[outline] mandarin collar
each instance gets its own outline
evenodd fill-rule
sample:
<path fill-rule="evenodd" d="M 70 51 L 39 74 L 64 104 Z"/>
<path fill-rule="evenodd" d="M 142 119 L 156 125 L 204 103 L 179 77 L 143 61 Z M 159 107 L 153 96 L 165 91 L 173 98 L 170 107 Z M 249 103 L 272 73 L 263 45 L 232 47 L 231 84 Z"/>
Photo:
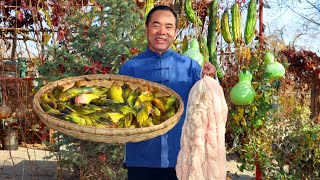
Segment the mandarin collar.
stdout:
<path fill-rule="evenodd" d="M 153 51 L 148 48 L 147 48 L 146 52 L 153 57 L 158 58 L 165 58 L 169 56 L 173 53 L 173 50 L 169 49 L 161 54 L 161 55 Z"/>

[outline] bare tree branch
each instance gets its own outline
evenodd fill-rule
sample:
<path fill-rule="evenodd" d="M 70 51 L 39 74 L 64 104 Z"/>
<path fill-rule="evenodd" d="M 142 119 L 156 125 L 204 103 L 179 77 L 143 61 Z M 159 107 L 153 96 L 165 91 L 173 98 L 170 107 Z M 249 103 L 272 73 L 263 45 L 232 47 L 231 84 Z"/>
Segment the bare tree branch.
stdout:
<path fill-rule="evenodd" d="M 320 12 L 320 7 L 317 6 L 308 0 L 306 0 L 310 5 Z"/>
<path fill-rule="evenodd" d="M 320 23 L 316 22 L 315 20 L 311 19 L 300 13 L 299 13 L 286 3 L 286 1 L 282 1 L 288 8 L 296 14 L 304 19 L 313 23 L 319 26 L 320 26 Z"/>

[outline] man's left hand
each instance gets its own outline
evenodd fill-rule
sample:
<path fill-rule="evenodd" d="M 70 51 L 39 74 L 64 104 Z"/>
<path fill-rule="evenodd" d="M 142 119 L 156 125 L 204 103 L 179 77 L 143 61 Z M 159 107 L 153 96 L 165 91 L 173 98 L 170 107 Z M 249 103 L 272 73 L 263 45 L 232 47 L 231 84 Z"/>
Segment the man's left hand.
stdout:
<path fill-rule="evenodd" d="M 207 76 L 214 77 L 216 74 L 216 70 L 215 66 L 211 63 L 207 61 L 207 62 L 204 63 L 202 71 L 202 77 L 204 77 L 204 75 L 209 75 Z"/>

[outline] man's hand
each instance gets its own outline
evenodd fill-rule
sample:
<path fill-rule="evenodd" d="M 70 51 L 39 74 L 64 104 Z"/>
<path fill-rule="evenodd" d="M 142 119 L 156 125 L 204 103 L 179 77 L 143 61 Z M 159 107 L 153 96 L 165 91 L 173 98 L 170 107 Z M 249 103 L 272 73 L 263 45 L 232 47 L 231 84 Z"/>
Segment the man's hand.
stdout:
<path fill-rule="evenodd" d="M 202 75 L 200 76 L 204 77 L 204 75 L 209 75 L 207 76 L 215 77 L 216 73 L 216 69 L 214 65 L 213 64 L 209 62 L 205 62 L 203 66 L 202 73 Z"/>

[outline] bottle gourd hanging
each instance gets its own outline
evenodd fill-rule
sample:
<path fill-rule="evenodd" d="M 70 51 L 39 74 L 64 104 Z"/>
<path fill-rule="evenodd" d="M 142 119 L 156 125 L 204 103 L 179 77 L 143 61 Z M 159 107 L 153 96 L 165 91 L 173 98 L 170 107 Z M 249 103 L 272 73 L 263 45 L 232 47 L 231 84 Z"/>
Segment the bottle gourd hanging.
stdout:
<path fill-rule="evenodd" d="M 264 57 L 264 61 L 268 64 L 266 64 L 266 70 L 265 68 L 267 75 L 268 73 L 267 77 L 268 76 L 270 80 L 276 80 L 281 78 L 284 77 L 285 73 L 285 69 L 283 65 L 280 63 L 275 61 L 274 55 L 269 51 L 267 51 Z"/>
<path fill-rule="evenodd" d="M 231 89 L 230 96 L 231 102 L 236 105 L 248 105 L 253 102 L 254 98 L 256 94 L 254 89 L 251 83 L 252 79 L 252 75 L 249 71 L 245 70 L 244 70 L 240 72 L 239 78 L 239 82 Z"/>
<path fill-rule="evenodd" d="M 198 62 L 200 66 L 203 66 L 204 62 L 204 58 L 202 54 L 200 52 L 199 44 L 197 40 L 198 39 L 192 39 L 190 44 L 190 48 L 183 53 L 183 55 L 187 56 Z"/>

